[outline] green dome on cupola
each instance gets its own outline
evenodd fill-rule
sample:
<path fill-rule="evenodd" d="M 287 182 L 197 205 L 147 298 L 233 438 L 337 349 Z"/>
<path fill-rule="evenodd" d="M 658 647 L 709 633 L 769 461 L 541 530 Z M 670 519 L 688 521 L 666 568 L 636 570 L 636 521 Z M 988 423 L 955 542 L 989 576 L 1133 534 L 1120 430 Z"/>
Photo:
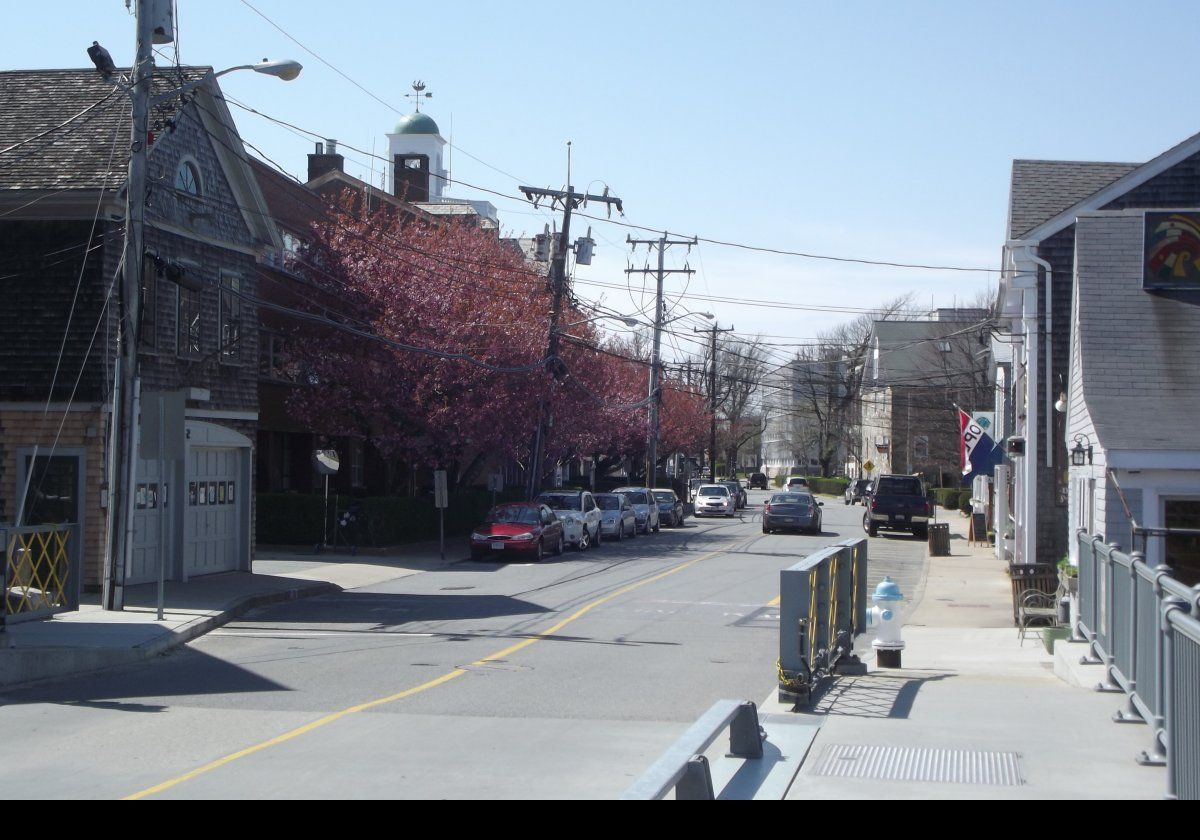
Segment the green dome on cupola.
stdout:
<path fill-rule="evenodd" d="M 435 121 L 425 113 L 415 112 L 402 118 L 396 127 L 394 134 L 411 135 L 440 135 L 440 131 Z"/>

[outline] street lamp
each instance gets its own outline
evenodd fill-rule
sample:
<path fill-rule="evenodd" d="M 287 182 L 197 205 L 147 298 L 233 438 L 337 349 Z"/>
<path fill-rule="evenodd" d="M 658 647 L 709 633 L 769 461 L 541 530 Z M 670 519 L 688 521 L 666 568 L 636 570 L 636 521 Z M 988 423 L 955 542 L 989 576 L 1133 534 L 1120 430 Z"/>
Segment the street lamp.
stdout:
<path fill-rule="evenodd" d="M 635 327 L 643 324 L 632 317 L 613 314 L 601 314 L 585 319 L 560 326 L 559 329 L 564 329 L 604 319 L 609 319 L 618 320 L 630 327 Z"/>
<path fill-rule="evenodd" d="M 234 70 L 249 69 L 289 81 L 297 77 L 302 67 L 296 61 L 279 61 L 232 67 L 217 73 L 209 73 L 166 94 L 152 95 L 154 30 L 154 14 L 162 11 L 148 0 L 136 0 L 137 36 L 136 55 L 130 83 L 112 78 L 114 68 L 108 52 L 95 41 L 88 52 L 99 73 L 130 96 L 132 106 L 131 151 L 128 168 L 125 247 L 120 298 L 122 316 L 118 329 L 118 373 L 114 382 L 111 454 L 110 500 L 102 603 L 105 610 L 123 610 L 124 573 L 132 548 L 134 508 L 132 498 L 138 450 L 137 415 L 140 385 L 134 325 L 139 324 L 139 300 L 142 289 L 150 108 Z"/>

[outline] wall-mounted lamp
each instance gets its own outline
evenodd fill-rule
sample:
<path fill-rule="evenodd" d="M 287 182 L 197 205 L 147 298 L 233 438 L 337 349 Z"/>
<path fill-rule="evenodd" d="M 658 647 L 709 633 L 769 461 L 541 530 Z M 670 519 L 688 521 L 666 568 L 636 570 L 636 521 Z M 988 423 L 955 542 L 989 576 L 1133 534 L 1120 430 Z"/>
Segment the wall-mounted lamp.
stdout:
<path fill-rule="evenodd" d="M 1093 448 L 1089 437 L 1085 434 L 1080 433 L 1074 436 L 1074 445 L 1070 451 L 1072 466 L 1078 466 L 1091 465 L 1093 462 Z"/>

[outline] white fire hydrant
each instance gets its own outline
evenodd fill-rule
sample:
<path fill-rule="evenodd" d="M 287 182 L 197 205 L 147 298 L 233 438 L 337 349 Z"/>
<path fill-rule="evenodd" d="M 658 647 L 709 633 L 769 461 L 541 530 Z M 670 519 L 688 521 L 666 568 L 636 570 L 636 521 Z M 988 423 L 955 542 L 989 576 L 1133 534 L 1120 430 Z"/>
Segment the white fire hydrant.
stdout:
<path fill-rule="evenodd" d="M 872 597 L 875 605 L 867 612 L 868 626 L 876 629 L 876 637 L 871 643 L 877 654 L 876 665 L 881 668 L 900 668 L 902 654 L 905 644 L 901 636 L 901 619 L 899 613 L 899 606 L 903 597 L 897 584 L 887 576 L 878 585 Z"/>

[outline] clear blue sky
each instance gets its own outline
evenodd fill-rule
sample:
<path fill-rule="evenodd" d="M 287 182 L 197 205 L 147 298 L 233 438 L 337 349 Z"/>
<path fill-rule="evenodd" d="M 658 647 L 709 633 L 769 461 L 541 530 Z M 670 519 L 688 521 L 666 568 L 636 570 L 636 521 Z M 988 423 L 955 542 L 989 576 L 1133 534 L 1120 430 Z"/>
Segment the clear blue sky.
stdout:
<path fill-rule="evenodd" d="M 433 4 L 249 0 L 280 27 L 401 112 L 411 110 L 403 96 L 413 79 L 424 79 L 435 96 L 424 107 L 454 139 L 453 177 L 511 195 L 519 182 L 558 187 L 565 181 L 565 142 L 573 141 L 575 187 L 609 185 L 625 202 L 628 221 L 672 232 L 839 256 L 996 268 L 1003 241 L 1011 160 L 1017 157 L 1144 161 L 1200 130 L 1190 93 L 1195 53 L 1185 41 L 1199 17 L 1196 3 L 1032 2 L 663 3 L 461 2 Z M 240 0 L 178 0 L 181 59 L 220 68 L 268 57 L 300 59 L 306 71 L 290 85 L 244 73 L 221 80 L 227 93 L 265 112 L 361 148 L 382 151 L 397 116 L 290 41 Z M 995 277 L 841 265 L 704 245 L 688 259 L 698 272 L 688 292 L 865 310 L 905 291 L 943 307 L 974 295 Z M 124 65 L 133 55 L 133 22 L 121 0 L 62 0 L 52 4 L 9 4 L 5 68 L 89 67 L 84 48 L 96 38 Z M 713 312 L 742 332 L 806 338 L 851 316 L 684 300 L 685 307 Z M 625 229 L 597 224 L 597 261 L 579 272 L 578 293 L 629 313 L 643 304 L 640 282 L 634 294 L 586 285 L 586 280 L 625 284 Z M 234 109 L 242 136 L 292 173 L 303 174 L 312 142 Z M 512 233 L 535 232 L 548 217 L 521 204 L 456 186 L 451 195 L 493 200 Z M 351 173 L 366 175 L 366 158 L 347 151 Z M 675 277 L 667 286 L 676 295 L 685 281 Z"/>

